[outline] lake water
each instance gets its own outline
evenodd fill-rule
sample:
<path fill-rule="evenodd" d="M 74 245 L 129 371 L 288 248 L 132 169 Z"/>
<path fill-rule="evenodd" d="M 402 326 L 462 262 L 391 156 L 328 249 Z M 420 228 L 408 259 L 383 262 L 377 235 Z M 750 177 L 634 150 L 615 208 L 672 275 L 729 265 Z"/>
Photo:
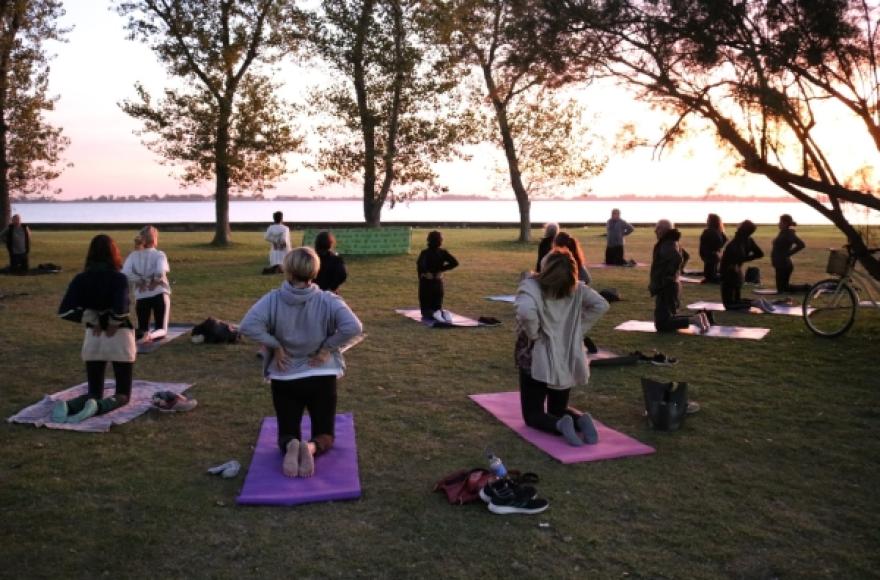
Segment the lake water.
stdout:
<path fill-rule="evenodd" d="M 807 205 L 796 201 L 764 202 L 698 201 L 638 201 L 591 200 L 587 201 L 536 201 L 532 202 L 531 219 L 535 225 L 550 221 L 570 223 L 604 223 L 613 208 L 619 208 L 625 220 L 635 223 L 653 223 L 662 218 L 681 223 L 704 223 L 709 212 L 718 213 L 726 224 L 735 224 L 747 218 L 759 223 L 777 223 L 779 214 L 788 213 L 800 224 L 828 224 L 827 220 Z M 27 224 L 59 223 L 67 224 L 88 223 L 214 223 L 214 205 L 212 201 L 193 202 L 110 202 L 12 203 L 13 213 L 20 213 Z M 481 201 L 420 201 L 398 204 L 393 208 L 385 207 L 382 213 L 382 223 L 436 223 L 445 222 L 518 224 L 517 204 L 513 201 Z M 363 223 L 363 213 L 361 201 L 243 201 L 230 203 L 230 218 L 233 223 L 270 223 L 273 211 L 284 211 L 285 222 L 294 225 L 314 223 Z M 851 221 L 858 223 L 878 223 L 878 217 L 875 211 L 870 217 L 854 214 Z"/>

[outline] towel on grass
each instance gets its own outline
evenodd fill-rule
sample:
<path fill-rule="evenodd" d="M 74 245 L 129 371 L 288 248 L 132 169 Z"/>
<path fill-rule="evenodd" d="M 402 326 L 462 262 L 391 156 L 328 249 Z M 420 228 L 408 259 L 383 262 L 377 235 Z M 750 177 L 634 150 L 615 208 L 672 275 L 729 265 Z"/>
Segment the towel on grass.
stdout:
<path fill-rule="evenodd" d="M 108 432 L 111 426 L 125 423 L 142 414 L 152 407 L 152 395 L 158 391 L 169 391 L 180 394 L 190 388 L 193 384 L 181 383 L 167 383 L 138 380 L 133 380 L 131 399 L 128 404 L 104 415 L 94 416 L 79 423 L 51 423 L 51 413 L 56 402 L 75 398 L 87 392 L 87 383 L 82 383 L 51 395 L 47 395 L 40 401 L 29 406 L 6 420 L 11 423 L 32 424 L 37 427 L 43 427 L 84 432 Z M 115 380 L 106 380 L 104 397 L 112 396 L 115 391 Z"/>

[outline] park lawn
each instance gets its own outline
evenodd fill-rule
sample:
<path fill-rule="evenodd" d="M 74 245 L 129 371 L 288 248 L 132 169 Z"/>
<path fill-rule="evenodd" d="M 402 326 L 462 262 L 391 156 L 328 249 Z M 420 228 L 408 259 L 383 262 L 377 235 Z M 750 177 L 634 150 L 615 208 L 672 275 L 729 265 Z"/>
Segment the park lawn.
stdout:
<path fill-rule="evenodd" d="M 339 410 L 354 412 L 363 495 L 361 500 L 284 508 L 235 506 L 243 475 L 227 481 L 205 474 L 207 467 L 235 458 L 248 467 L 261 419 L 273 412 L 253 343 L 222 346 L 196 345 L 182 338 L 136 361 L 135 378 L 196 383 L 190 392 L 201 404 L 192 414 L 145 415 L 106 434 L 84 434 L 5 424 L 0 429 L 0 513 L 1 577 L 431 578 L 875 578 L 880 568 L 879 477 L 880 384 L 877 379 L 880 313 L 862 309 L 851 332 L 833 341 L 812 336 L 799 317 L 720 314 L 718 322 L 773 329 L 762 342 L 612 331 L 620 321 L 651 318 L 646 269 L 592 270 L 596 289 L 616 287 L 623 298 L 590 333 L 599 345 L 622 351 L 657 349 L 681 360 L 674 368 L 639 366 L 594 369 L 589 386 L 574 391 L 572 402 L 605 423 L 657 448 L 653 456 L 563 466 L 522 440 L 466 398 L 468 394 L 515 390 L 513 307 L 483 300 L 485 295 L 514 293 L 520 272 L 533 266 L 536 244 L 517 244 L 512 229 L 446 229 L 446 246 L 462 263 L 447 279 L 446 307 L 464 315 L 498 317 L 504 324 L 495 328 L 431 330 L 395 314 L 392 309 L 417 305 L 414 261 L 427 230 L 415 230 L 410 256 L 347 257 L 350 275 L 341 293 L 363 322 L 369 339 L 347 355 L 349 373 L 340 383 Z M 0 277 L 0 359 L 3 365 L 0 410 L 5 418 L 48 394 L 86 380 L 79 354 L 82 329 L 54 317 L 67 282 L 80 268 L 91 232 L 36 232 L 31 261 L 63 264 L 62 275 Z M 237 322 L 258 297 L 281 282 L 280 276 L 259 276 L 268 252 L 260 232 L 235 232 L 231 249 L 208 247 L 209 233 L 162 233 L 159 241 L 173 268 L 172 320 L 198 322 L 210 316 Z M 537 516 L 495 516 L 482 505 L 452 506 L 430 489 L 436 480 L 455 469 L 485 465 L 483 451 L 488 445 L 512 468 L 540 474 L 539 493 L 551 501 L 551 509 Z M 703 410 L 675 434 L 653 432 L 645 425 L 639 378 L 688 381 Z M 823 278 L 827 249 L 842 239 L 832 228 L 801 227 L 808 249 L 796 257 L 795 283 Z M 653 233 L 641 227 L 627 240 L 628 255 L 649 263 Z M 586 246 L 588 261 L 600 261 L 604 247 L 600 227 L 573 231 Z M 719 299 L 717 286 L 685 285 L 684 301 Z M 761 226 L 755 239 L 767 251 L 776 227 Z M 695 257 L 699 229 L 685 229 L 683 241 Z M 110 232 L 127 253 L 134 231 Z M 757 263 L 772 286 L 773 272 L 768 257 Z"/>

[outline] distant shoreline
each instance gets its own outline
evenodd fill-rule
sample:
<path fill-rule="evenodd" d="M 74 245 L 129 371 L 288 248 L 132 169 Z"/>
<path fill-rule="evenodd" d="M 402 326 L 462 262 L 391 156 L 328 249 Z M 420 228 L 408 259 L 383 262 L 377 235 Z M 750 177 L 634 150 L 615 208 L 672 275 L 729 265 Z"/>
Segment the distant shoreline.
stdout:
<path fill-rule="evenodd" d="M 700 197 L 683 195 L 673 196 L 659 196 L 629 195 L 609 197 L 590 196 L 567 199 L 535 198 L 529 201 L 546 203 L 553 202 L 612 202 L 616 201 L 627 202 L 687 202 L 704 203 L 727 202 L 758 203 L 773 203 L 795 201 L 791 196 L 740 196 L 731 194 Z M 15 198 L 11 200 L 14 204 L 56 203 L 60 204 L 79 203 L 176 203 L 213 202 L 213 196 L 169 196 L 165 197 L 130 198 L 122 197 L 63 199 L 47 198 Z M 321 203 L 344 202 L 348 203 L 363 201 L 361 197 L 337 197 L 331 198 L 282 196 L 273 198 L 235 197 L 230 197 L 230 202 L 243 203 L 290 202 L 317 202 Z M 490 202 L 516 202 L 511 198 L 504 199 L 475 196 L 441 196 L 428 199 L 401 200 L 396 204 L 406 204 L 424 202 L 465 202 L 469 201 Z"/>

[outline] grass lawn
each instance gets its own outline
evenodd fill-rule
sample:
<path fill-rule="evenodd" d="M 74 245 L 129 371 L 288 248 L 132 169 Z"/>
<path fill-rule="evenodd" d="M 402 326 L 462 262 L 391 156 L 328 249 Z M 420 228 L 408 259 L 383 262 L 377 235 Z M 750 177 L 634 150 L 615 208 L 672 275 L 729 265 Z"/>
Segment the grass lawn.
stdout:
<path fill-rule="evenodd" d="M 244 476 L 228 481 L 205 474 L 207 467 L 235 458 L 248 467 L 261 418 L 274 413 L 252 342 L 226 346 L 195 345 L 182 338 L 136 361 L 134 378 L 196 383 L 191 392 L 201 403 L 191 414 L 140 417 L 105 434 L 80 434 L 4 423 L 0 429 L 0 577 L 435 578 L 865 578 L 880 575 L 880 463 L 880 312 L 862 309 L 851 332 L 833 341 L 812 336 L 799 317 L 721 313 L 719 323 L 769 327 L 771 332 L 762 342 L 613 331 L 620 321 L 651 318 L 647 268 L 592 270 L 595 288 L 616 287 L 623 297 L 590 334 L 598 344 L 621 351 L 658 349 L 681 360 L 674 368 L 639 366 L 594 369 L 590 385 L 573 392 L 573 403 L 605 423 L 657 448 L 653 456 L 571 465 L 559 464 L 500 424 L 467 398 L 467 394 L 515 390 L 513 307 L 483 300 L 485 295 L 514 293 L 520 272 L 533 266 L 537 244 L 518 245 L 514 229 L 449 229 L 445 245 L 462 263 L 447 279 L 446 307 L 462 314 L 495 316 L 504 322 L 499 328 L 431 330 L 395 314 L 393 308 L 417 305 L 414 260 L 427 231 L 415 230 L 412 255 L 387 257 L 348 257 L 349 279 L 341 293 L 362 320 L 369 338 L 347 355 L 349 373 L 340 383 L 339 410 L 354 412 L 363 496 L 359 501 L 305 505 L 293 508 L 237 507 L 234 502 Z M 31 264 L 53 261 L 66 268 L 60 275 L 0 278 L 0 412 L 6 418 L 42 396 L 86 380 L 79 354 L 82 329 L 54 317 L 66 284 L 81 267 L 91 232 L 35 232 Z M 172 320 L 199 322 L 210 315 L 235 322 L 281 277 L 259 275 L 268 250 L 260 232 L 240 232 L 229 250 L 210 248 L 210 233 L 170 233 L 159 236 L 173 269 Z M 451 506 L 430 488 L 437 479 L 454 469 L 484 465 L 483 448 L 490 445 L 509 468 L 540 473 L 539 493 L 551 501 L 550 510 L 538 516 L 495 516 L 481 505 Z M 644 423 L 639 378 L 685 380 L 704 410 L 674 434 L 652 432 Z M 808 249 L 796 257 L 795 283 L 823 278 L 828 247 L 842 243 L 832 228 L 801 227 Z M 653 233 L 642 227 L 628 239 L 628 255 L 649 262 Z M 598 228 L 574 231 L 587 248 L 588 261 L 599 261 L 605 247 Z M 685 285 L 684 301 L 719 300 L 718 287 Z M 755 239 L 767 251 L 776 227 L 762 226 Z M 685 229 L 683 241 L 695 257 L 699 230 Z M 111 232 L 126 253 L 135 232 Z M 757 263 L 772 286 L 773 271 L 767 258 Z"/>

